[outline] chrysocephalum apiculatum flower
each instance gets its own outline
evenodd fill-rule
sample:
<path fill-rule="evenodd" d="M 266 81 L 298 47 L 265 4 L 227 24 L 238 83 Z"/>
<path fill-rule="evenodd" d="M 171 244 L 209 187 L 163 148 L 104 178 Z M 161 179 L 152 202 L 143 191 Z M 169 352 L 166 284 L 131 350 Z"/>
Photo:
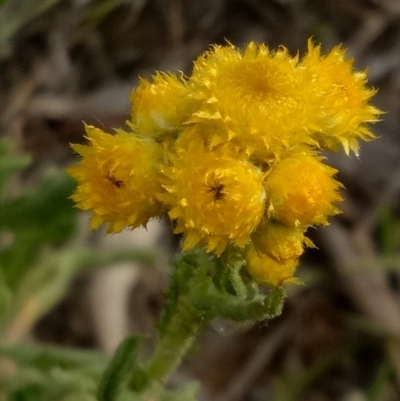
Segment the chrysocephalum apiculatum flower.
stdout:
<path fill-rule="evenodd" d="M 198 245 L 203 246 L 209 251 L 221 254 L 230 242 L 242 248 L 246 245 L 250 235 L 256 228 L 263 215 L 265 200 L 265 190 L 263 184 L 264 175 L 260 169 L 243 159 L 235 152 L 227 146 L 216 147 L 211 153 L 206 147 L 202 138 L 193 134 L 189 127 L 181 136 L 176 143 L 175 152 L 170 155 L 171 166 L 164 168 L 166 194 L 160 195 L 160 199 L 168 206 L 170 218 L 176 221 L 175 233 L 185 233 L 183 248 L 188 249 Z"/>
<path fill-rule="evenodd" d="M 120 232 L 125 227 L 135 228 L 141 225 L 145 226 L 150 218 L 160 216 L 163 212 L 163 207 L 156 197 L 156 193 L 160 191 L 158 164 L 163 156 L 160 145 L 149 139 L 140 138 L 119 130 L 113 135 L 104 132 L 98 128 L 87 125 L 86 129 L 88 145 L 72 145 L 73 149 L 82 156 L 80 163 L 67 169 L 68 173 L 77 180 L 78 185 L 72 197 L 79 209 L 92 211 L 91 229 L 96 229 L 103 223 L 109 223 L 108 233 Z"/>
<path fill-rule="evenodd" d="M 285 48 L 281 48 L 276 51 L 269 50 L 266 46 L 250 43 L 243 52 L 230 45 L 225 47 L 215 46 L 195 61 L 193 73 L 189 81 L 196 94 L 196 99 L 202 100 L 199 111 L 193 115 L 192 121 L 211 120 L 221 120 L 229 129 L 230 135 L 229 139 L 233 145 L 244 149 L 256 160 L 264 162 L 277 159 L 287 149 L 302 143 L 315 143 L 309 134 L 311 111 L 304 100 L 308 85 L 297 68 L 298 58 L 290 56 Z M 225 138 L 216 136 L 212 141 L 219 143 Z"/>
<path fill-rule="evenodd" d="M 311 134 L 318 142 L 320 147 L 335 151 L 342 145 L 347 155 L 351 151 L 358 153 L 359 145 L 359 140 L 371 140 L 375 137 L 366 124 L 378 122 L 381 111 L 369 104 L 369 100 L 377 93 L 375 89 L 366 87 L 367 79 L 366 71 L 354 71 L 352 59 L 345 60 L 345 51 L 341 46 L 337 46 L 326 55 L 321 55 L 321 46 L 315 46 L 310 39 L 308 45 L 308 51 L 298 67 L 304 76 L 305 80 L 309 82 L 308 89 L 308 102 L 313 105 L 317 125 Z"/>
<path fill-rule="evenodd" d="M 314 155 L 304 152 L 295 152 L 271 167 L 265 181 L 267 193 L 267 213 L 272 220 L 276 220 L 288 226 L 309 226 L 319 224 L 326 224 L 328 217 L 335 215 L 340 211 L 333 204 L 341 200 L 338 190 L 341 184 L 333 178 L 337 170 L 324 164 Z"/>
<path fill-rule="evenodd" d="M 265 218 L 259 225 L 256 231 L 252 234 L 251 238 L 256 249 L 279 262 L 281 262 L 292 259 L 298 259 L 302 254 L 305 246 L 313 247 L 312 241 L 305 236 L 306 226 L 296 227 L 288 226 L 278 222 Z"/>
<path fill-rule="evenodd" d="M 336 170 L 323 163 L 320 150 L 337 150 L 341 145 L 346 152 L 358 152 L 358 141 L 374 138 L 367 125 L 378 120 L 380 111 L 368 103 L 376 90 L 367 87 L 366 73 L 354 71 L 352 60 L 345 60 L 345 50 L 339 46 L 324 56 L 320 48 L 309 41 L 307 54 L 302 58 L 291 56 L 284 46 L 274 51 L 262 44 L 251 43 L 242 51 L 231 45 L 213 47 L 195 61 L 192 74 L 188 76 L 158 73 L 150 80 L 141 79 L 131 96 L 132 109 L 129 133 L 121 131 L 111 135 L 91 126 L 86 127 L 90 144 L 72 146 L 82 157 L 81 163 L 67 170 L 79 183 L 73 198 L 81 209 L 93 211 L 92 229 L 104 222 L 109 223 L 109 232 L 120 232 L 125 226 L 135 228 L 166 211 L 173 223 L 175 233 L 183 233 L 183 248 L 203 247 L 209 252 L 225 256 L 220 260 L 229 260 L 230 252 L 241 254 L 245 260 L 249 276 L 256 281 L 275 286 L 297 281 L 292 276 L 305 246 L 313 246 L 305 231 L 311 226 L 327 224 L 330 217 L 338 213 L 336 205 L 341 199 L 339 192 L 341 185 L 335 178 Z"/>
<path fill-rule="evenodd" d="M 176 136 L 181 128 L 182 123 L 185 122 L 190 114 L 191 103 L 186 95 L 188 90 L 186 82 L 180 77 L 174 75 L 158 73 L 153 78 L 152 83 L 142 78 L 136 89 L 132 91 L 131 96 L 132 109 L 130 125 L 138 136 L 152 137 L 158 140 L 162 140 L 167 137 Z"/>
<path fill-rule="evenodd" d="M 248 273 L 257 281 L 273 286 L 281 286 L 284 284 L 299 283 L 299 280 L 293 276 L 295 270 L 298 263 L 298 259 L 288 259 L 283 261 L 279 261 L 273 258 L 259 250 L 250 242 L 247 247 L 246 254 L 246 265 Z"/>

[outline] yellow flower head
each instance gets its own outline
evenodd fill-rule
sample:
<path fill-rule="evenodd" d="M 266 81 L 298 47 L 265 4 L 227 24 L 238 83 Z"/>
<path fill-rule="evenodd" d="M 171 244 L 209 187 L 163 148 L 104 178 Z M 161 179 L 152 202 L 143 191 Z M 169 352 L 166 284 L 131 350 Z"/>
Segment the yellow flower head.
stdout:
<path fill-rule="evenodd" d="M 228 243 L 233 243 L 243 248 L 263 215 L 265 196 L 263 185 L 264 174 L 254 166 L 245 160 L 241 159 L 228 148 L 222 147 L 210 152 L 205 146 L 202 139 L 197 136 L 192 137 L 190 131 L 176 143 L 176 153 L 170 157 L 172 166 L 165 168 L 164 172 L 167 177 L 165 188 L 168 194 L 160 195 L 160 199 L 168 206 L 170 219 L 176 220 L 175 233 L 184 233 L 185 237 L 183 247 L 186 250 L 199 245 L 218 254 L 223 252 Z"/>
<path fill-rule="evenodd" d="M 289 259 L 296 259 L 300 257 L 304 250 L 304 246 L 313 247 L 312 241 L 305 236 L 305 227 L 298 227 L 286 226 L 277 222 L 264 219 L 259 225 L 257 229 L 252 236 L 254 247 L 260 252 L 266 254 L 270 257 L 279 262 L 285 261 Z"/>
<path fill-rule="evenodd" d="M 290 259 L 280 262 L 261 252 L 257 251 L 251 242 L 246 248 L 246 268 L 251 277 L 257 281 L 272 286 L 281 286 L 284 284 L 294 284 L 299 283 L 299 279 L 292 277 L 298 264 L 298 259 Z"/>
<path fill-rule="evenodd" d="M 83 157 L 80 163 L 68 168 L 67 172 L 79 183 L 72 197 L 79 209 L 92 211 L 91 229 L 96 229 L 104 222 L 109 223 L 108 233 L 114 233 L 119 232 L 126 226 L 133 228 L 146 224 L 150 218 L 162 215 L 163 208 L 154 195 L 162 189 L 158 180 L 158 164 L 162 156 L 161 147 L 149 139 L 143 139 L 119 130 L 116 135 L 112 135 L 92 126 L 86 126 L 89 143 L 88 145 L 72 145 L 73 149 Z"/>
<path fill-rule="evenodd" d="M 141 78 L 139 85 L 131 92 L 132 114 L 132 120 L 130 124 L 135 131 L 137 135 L 153 137 L 157 139 L 163 139 L 163 137 L 176 135 L 177 131 L 181 128 L 180 126 L 188 117 L 192 101 L 185 97 L 187 93 L 187 87 L 184 80 L 173 75 L 157 73 L 150 82 Z"/>
<path fill-rule="evenodd" d="M 375 137 L 366 124 L 376 122 L 381 112 L 368 103 L 376 91 L 367 87 L 366 73 L 353 71 L 353 62 L 345 59 L 345 52 L 339 45 L 326 55 L 322 55 L 320 46 L 315 46 L 309 40 L 308 51 L 303 59 L 291 56 L 283 46 L 274 52 L 262 44 L 249 43 L 242 51 L 232 46 L 215 46 L 195 60 L 192 74 L 188 77 L 157 73 L 150 81 L 142 79 L 131 95 L 132 108 L 130 126 L 133 130 L 132 135 L 119 130 L 114 136 L 90 126 L 86 127 L 90 144 L 72 146 L 82 157 L 81 163 L 67 170 L 79 183 L 73 198 L 79 208 L 93 212 L 91 227 L 96 228 L 103 222 L 109 222 L 109 232 L 119 232 L 126 226 L 134 228 L 167 211 L 174 225 L 174 232 L 184 234 L 183 249 L 188 250 L 198 245 L 228 260 L 233 251 L 246 255 L 248 273 L 258 281 L 272 285 L 294 282 L 293 273 L 305 246 L 312 246 L 312 242 L 304 236 L 308 226 L 328 223 L 328 218 L 338 213 L 335 204 L 341 200 L 339 192 L 341 184 L 334 179 L 337 170 L 324 164 L 318 154 L 321 149 L 335 150 L 342 145 L 347 153 L 358 150 L 358 141 Z"/>
<path fill-rule="evenodd" d="M 369 101 L 376 92 L 376 90 L 366 87 L 367 76 L 365 71 L 353 71 L 353 60 L 345 60 L 345 51 L 341 46 L 337 46 L 325 56 L 321 55 L 321 46 L 315 46 L 310 39 L 308 45 L 308 53 L 298 66 L 304 75 L 304 79 L 309 82 L 309 94 L 306 101 L 314 104 L 317 124 L 314 136 L 320 147 L 336 151 L 341 144 L 348 155 L 350 151 L 358 152 L 358 140 L 370 140 L 376 137 L 365 124 L 377 122 L 381 111 L 369 104 Z"/>
<path fill-rule="evenodd" d="M 339 212 L 333 203 L 340 201 L 341 197 L 337 190 L 342 185 L 332 177 L 338 172 L 333 168 L 326 165 L 319 161 L 317 157 L 306 153 L 298 153 L 286 158 L 272 167 L 271 171 L 266 178 L 265 183 L 267 194 L 268 213 L 269 217 L 282 223 L 291 226 L 323 224 L 327 224 L 327 218 L 336 214 Z"/>
<path fill-rule="evenodd" d="M 271 51 L 264 45 L 257 45 L 252 42 L 242 52 L 231 46 L 224 47 L 216 46 L 210 51 L 201 56 L 194 64 L 194 69 L 190 81 L 191 90 L 196 98 L 202 100 L 200 111 L 193 114 L 191 121 L 196 122 L 207 120 L 219 120 L 229 128 L 230 134 L 229 139 L 244 149 L 249 154 L 254 153 L 257 160 L 278 159 L 284 150 L 301 143 L 315 144 L 308 132 L 313 128 L 312 115 L 305 95 L 309 84 L 302 79 L 302 75 L 296 67 L 298 61 L 297 57 L 292 58 L 284 47 L 275 52 Z M 226 141 L 226 135 L 214 138 L 215 143 Z"/>

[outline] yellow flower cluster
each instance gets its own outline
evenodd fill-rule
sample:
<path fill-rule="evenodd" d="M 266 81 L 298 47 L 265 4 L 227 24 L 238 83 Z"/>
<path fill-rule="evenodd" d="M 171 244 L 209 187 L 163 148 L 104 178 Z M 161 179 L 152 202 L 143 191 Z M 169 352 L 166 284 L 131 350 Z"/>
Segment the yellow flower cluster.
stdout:
<path fill-rule="evenodd" d="M 326 55 L 321 54 L 321 48 L 309 41 L 307 54 L 302 58 L 291 56 L 284 47 L 272 52 L 266 45 L 251 43 L 242 51 L 232 46 L 215 46 L 197 59 L 190 77 L 159 73 L 150 81 L 142 79 L 131 95 L 132 110 L 128 133 L 118 129 L 114 136 L 91 126 L 86 127 L 89 144 L 72 146 L 82 157 L 80 164 L 69 168 L 68 172 L 79 182 L 73 198 L 79 208 L 93 212 L 91 227 L 96 228 L 103 222 L 109 223 L 109 232 L 119 232 L 125 227 L 135 228 L 166 212 L 173 222 L 175 233 L 183 233 L 183 246 L 185 250 L 200 246 L 219 255 L 234 247 L 241 250 L 249 273 L 255 280 L 274 286 L 293 281 L 293 273 L 305 246 L 313 246 L 304 234 L 309 226 L 328 223 L 328 218 L 339 212 L 335 205 L 341 198 L 338 191 L 341 185 L 335 178 L 336 170 L 324 164 L 318 152 L 324 149 L 336 151 L 341 145 L 346 153 L 358 151 L 358 141 L 375 138 L 366 124 L 378 121 L 380 111 L 368 103 L 376 91 L 366 87 L 366 73 L 354 71 L 351 60 L 345 60 L 345 51 L 339 45 Z"/>

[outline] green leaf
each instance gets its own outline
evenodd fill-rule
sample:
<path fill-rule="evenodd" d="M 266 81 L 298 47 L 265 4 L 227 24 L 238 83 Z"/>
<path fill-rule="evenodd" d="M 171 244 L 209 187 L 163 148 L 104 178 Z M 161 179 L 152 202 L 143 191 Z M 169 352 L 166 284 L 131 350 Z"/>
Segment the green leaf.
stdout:
<path fill-rule="evenodd" d="M 11 144 L 7 137 L 0 140 L 0 198 L 4 196 L 6 185 L 12 174 L 19 171 L 29 165 L 31 161 L 30 157 L 26 155 L 19 155 L 11 151 Z M 0 22 L 3 23 L 3 22 L 0 18 Z"/>
<path fill-rule="evenodd" d="M 264 301 L 265 312 L 266 318 L 271 319 L 278 316 L 282 313 L 283 303 L 285 297 L 285 293 L 283 289 L 279 287 L 275 287 L 270 290 L 270 292 L 267 296 Z"/>
<path fill-rule="evenodd" d="M 87 350 L 83 350 L 67 347 L 33 344 L 0 344 L 0 354 L 8 357 L 14 360 L 19 366 L 26 367 L 33 367 L 39 371 L 44 372 L 48 372 L 55 367 L 71 370 L 76 369 L 89 375 L 95 377 L 100 377 L 110 359 L 109 357 L 101 353 Z"/>
<path fill-rule="evenodd" d="M 36 263 L 44 247 L 50 244 L 57 244 L 68 239 L 74 231 L 76 223 L 76 211 L 73 207 L 73 203 L 69 198 L 75 186 L 74 181 L 64 173 L 57 172 L 46 177 L 37 188 L 11 200 L 3 200 L 0 204 L 0 231 L 4 231 L 12 234 L 13 240 L 9 246 L 1 251 L 2 258 L 0 267 L 5 274 L 7 282 L 11 287 L 16 287 L 21 279 Z"/>
<path fill-rule="evenodd" d="M 12 288 L 16 288 L 21 280 L 30 269 L 34 267 L 38 257 L 42 250 L 42 246 L 41 242 L 36 234 L 31 232 L 21 233 L 15 235 L 15 239 L 12 245 L 2 251 L 1 256 L 1 263 L 0 267 L 4 273 L 4 277 L 8 285 Z"/>
<path fill-rule="evenodd" d="M 230 274 L 230 280 L 235 291 L 235 295 L 239 297 L 239 298 L 246 299 L 248 291 L 247 292 L 247 287 L 243 280 L 241 276 L 241 270 L 245 263 L 244 264 L 244 261 L 240 262 L 237 262 L 233 264 L 234 265 L 228 267 L 228 270 Z"/>
<path fill-rule="evenodd" d="M 46 346 L 35 344 L 10 344 L 0 343 L 0 355 L 11 359 L 16 363 L 17 369 L 16 374 L 9 377 L 7 381 L 3 383 L 3 391 L 0 395 L 7 391 L 7 401 L 15 401 L 25 400 L 32 401 L 51 401 L 55 400 L 92 401 L 96 400 L 95 394 L 99 380 L 110 359 L 108 356 L 94 351 L 73 349 L 68 347 Z"/>
<path fill-rule="evenodd" d="M 43 399 L 45 392 L 45 385 L 37 383 L 27 383 L 24 385 L 18 385 L 18 383 L 11 383 L 11 389 L 8 393 L 7 401 L 38 401 Z"/>
<path fill-rule="evenodd" d="M 13 299 L 13 295 L 11 290 L 7 284 L 6 283 L 4 277 L 4 275 L 0 269 L 0 332 L 1 334 L 3 324 L 4 322 L 7 318 L 9 314 L 11 307 Z"/>
<path fill-rule="evenodd" d="M 60 401 L 73 399 L 75 401 L 81 400 L 84 401 L 88 400 L 92 401 L 96 400 L 95 395 L 97 381 L 98 380 L 86 375 L 81 369 L 71 370 L 62 369 L 56 366 L 46 371 L 41 371 L 33 367 L 24 367 L 18 366 L 18 370 L 14 375 L 9 377 L 2 387 L 2 394 L 6 394 L 6 401 L 52 401 L 56 400 Z"/>
<path fill-rule="evenodd" d="M 116 351 L 111 362 L 104 373 L 99 386 L 98 397 L 99 401 L 117 401 L 124 392 L 130 379 L 134 376 L 145 380 L 145 376 L 141 375 L 142 370 L 137 364 L 137 358 L 139 350 L 140 338 L 136 336 L 131 336 L 123 340 Z M 139 381 L 132 384 L 139 385 Z"/>
<path fill-rule="evenodd" d="M 366 401 L 379 401 L 383 399 L 385 391 L 387 387 L 390 382 L 393 370 L 388 361 L 384 360 L 379 368 L 377 374 L 376 372 L 375 378 L 368 389 L 367 394 Z"/>
<path fill-rule="evenodd" d="M 163 394 L 160 398 L 160 401 L 196 401 L 199 391 L 199 385 L 197 382 L 194 382 L 190 383 L 183 389 L 175 391 L 168 391 Z"/>
<path fill-rule="evenodd" d="M 19 315 L 23 313 L 24 319 L 23 318 L 24 327 L 17 325 L 22 332 L 20 334 L 29 329 L 32 324 L 38 319 L 50 310 L 60 301 L 67 291 L 72 280 L 76 275 L 79 272 L 96 267 L 106 267 L 113 263 L 125 261 L 133 261 L 148 265 L 154 264 L 155 256 L 155 252 L 147 251 L 128 250 L 108 251 L 100 251 L 96 249 L 71 247 L 66 247 L 58 251 L 49 251 L 43 254 L 39 260 L 37 265 L 33 265 L 31 269 L 20 278 L 12 306 L 12 317 L 17 320 Z"/>
<path fill-rule="evenodd" d="M 101 0 L 103 1 L 92 2 L 85 11 L 83 17 L 88 23 L 93 25 L 97 25 L 103 21 L 109 14 L 117 8 L 125 4 L 132 3 L 132 0 Z"/>
<path fill-rule="evenodd" d="M 18 233 L 27 232 L 35 234 L 43 242 L 49 241 L 53 242 L 67 239 L 72 233 L 75 226 L 75 221 L 74 217 L 76 213 L 73 207 L 73 203 L 69 198 L 75 186 L 74 181 L 64 173 L 57 173 L 45 178 L 36 189 L 12 200 L 2 202 L 0 213 L 0 229 Z"/>
<path fill-rule="evenodd" d="M 7 1 L 3 1 L 4 4 L 0 10 L 1 32 L 0 39 L 0 55 L 4 44 L 11 40 L 13 37 L 23 26 L 61 1 L 62 0 L 9 0 Z"/>
<path fill-rule="evenodd" d="M 76 392 L 78 393 L 73 393 L 69 394 L 65 397 L 59 400 L 62 401 L 98 401 L 95 395 L 86 393 Z"/>
<path fill-rule="evenodd" d="M 378 229 L 380 243 L 381 253 L 384 255 L 390 255 L 394 253 L 399 249 L 400 245 L 400 220 L 396 219 L 396 215 L 393 209 L 388 207 L 384 207 L 381 212 L 380 224 Z"/>

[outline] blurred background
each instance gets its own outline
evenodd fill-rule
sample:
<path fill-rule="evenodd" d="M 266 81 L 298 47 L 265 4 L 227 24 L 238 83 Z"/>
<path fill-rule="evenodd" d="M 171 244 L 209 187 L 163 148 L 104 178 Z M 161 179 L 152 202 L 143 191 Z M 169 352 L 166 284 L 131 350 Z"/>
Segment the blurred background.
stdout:
<path fill-rule="evenodd" d="M 8 390 L 0 390 L 0 400 L 67 400 L 61 397 L 42 398 L 46 380 L 77 386 L 73 373 L 67 381 L 67 368 L 56 363 L 57 358 L 49 353 L 52 365 L 39 364 L 36 353 L 44 344 L 52 349 L 96 350 L 110 355 L 125 335 L 134 331 L 145 334 L 146 349 L 150 351 L 154 340 L 154 325 L 163 302 L 163 292 L 168 281 L 169 260 L 179 246 L 179 239 L 171 238 L 168 222 L 153 222 L 145 229 L 106 237 L 101 231 L 88 234 L 88 216 L 75 210 L 68 198 L 74 185 L 61 169 L 77 160 L 68 144 L 83 142 L 83 121 L 108 130 L 124 126 L 130 112 L 129 95 L 139 76 L 150 78 L 155 70 L 190 73 L 193 60 L 211 45 L 229 42 L 240 47 L 250 41 L 266 42 L 272 49 L 284 44 L 294 54 L 304 54 L 309 36 L 321 43 L 324 52 L 341 43 L 360 71 L 368 68 L 369 84 L 380 90 L 372 102 L 387 113 L 373 129 L 380 139 L 362 145 L 359 158 L 342 154 L 327 155 L 329 163 L 341 170 L 338 179 L 345 184 L 342 214 L 334 218 L 330 226 L 313 230 L 310 235 L 318 248 L 306 250 L 298 272 L 305 285 L 290 289 L 281 318 L 251 326 L 239 326 L 223 321 L 216 322 L 200 337 L 197 348 L 171 379 L 171 387 L 180 387 L 193 378 L 201 382 L 200 401 L 395 401 L 400 399 L 400 1 L 389 0 L 1 0 L 0 15 L 0 186 L 1 192 L 0 259 L 0 331 L 6 360 L 0 361 L 0 383 Z M 26 348 L 14 348 L 15 344 L 28 344 Z M 103 364 L 100 352 L 95 364 Z M 87 399 L 72 395 L 71 400 Z"/>

